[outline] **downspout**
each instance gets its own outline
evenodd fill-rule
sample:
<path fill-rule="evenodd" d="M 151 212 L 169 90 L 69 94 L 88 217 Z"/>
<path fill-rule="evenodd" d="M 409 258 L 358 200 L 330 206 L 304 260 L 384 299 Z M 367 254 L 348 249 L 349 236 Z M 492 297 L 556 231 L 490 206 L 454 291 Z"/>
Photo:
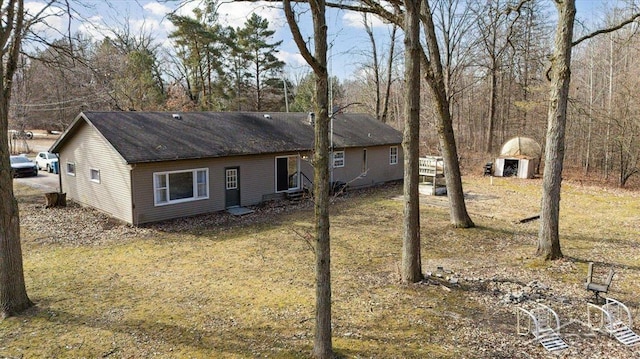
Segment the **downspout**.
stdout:
<path fill-rule="evenodd" d="M 59 193 L 61 194 L 63 193 L 62 186 L 62 180 L 61 171 L 62 173 L 61 164 L 61 160 L 60 153 L 53 153 L 57 156 L 58 160 L 58 171 L 57 171 L 59 182 Z"/>
<path fill-rule="evenodd" d="M 132 223 L 136 228 L 138 225 L 137 211 L 136 208 L 134 198 L 135 189 L 134 182 L 134 177 L 133 172 L 136 166 L 137 165 L 133 164 L 131 165 L 130 166 L 130 186 L 131 184 L 130 193 L 131 202 L 132 216 Z"/>

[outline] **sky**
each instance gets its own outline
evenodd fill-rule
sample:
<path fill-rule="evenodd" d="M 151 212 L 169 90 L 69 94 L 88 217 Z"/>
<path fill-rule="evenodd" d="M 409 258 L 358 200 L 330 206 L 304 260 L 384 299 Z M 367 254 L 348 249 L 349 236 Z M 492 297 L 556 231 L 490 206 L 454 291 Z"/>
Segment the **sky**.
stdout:
<path fill-rule="evenodd" d="M 60 16 L 63 12 L 52 7 L 46 10 L 46 21 L 48 26 L 41 26 L 39 30 L 51 37 L 60 37 L 70 27 L 73 32 L 79 31 L 91 36 L 97 40 L 106 36 L 108 27 L 121 26 L 128 22 L 131 31 L 143 31 L 151 34 L 166 46 L 172 46 L 167 36 L 174 28 L 165 15 L 173 11 L 183 15 L 193 15 L 192 9 L 200 4 L 198 0 L 189 1 L 182 5 L 180 1 L 161 0 L 157 1 L 141 0 L 77 0 L 71 5 L 75 11 L 71 24 L 66 16 Z M 333 9 L 327 9 L 328 41 L 330 45 L 329 64 L 331 74 L 342 79 L 352 78 L 366 60 L 371 48 L 370 42 L 364 30 L 361 14 Z M 221 3 L 219 10 L 220 20 L 225 24 L 239 28 L 254 11 L 268 20 L 272 29 L 276 31 L 273 41 L 283 40 L 278 57 L 287 64 L 285 72 L 290 79 L 299 78 L 310 71 L 292 39 L 280 2 L 246 1 L 226 1 Z M 616 0 L 577 0 L 579 23 L 600 18 L 607 6 L 611 6 Z M 378 42 L 379 49 L 386 49 L 389 42 L 390 27 L 377 18 L 369 18 Z M 41 0 L 30 1 L 26 0 L 25 7 L 32 15 L 44 9 L 45 2 Z M 307 18 L 299 23 L 305 38 L 313 38 L 311 18 Z"/>

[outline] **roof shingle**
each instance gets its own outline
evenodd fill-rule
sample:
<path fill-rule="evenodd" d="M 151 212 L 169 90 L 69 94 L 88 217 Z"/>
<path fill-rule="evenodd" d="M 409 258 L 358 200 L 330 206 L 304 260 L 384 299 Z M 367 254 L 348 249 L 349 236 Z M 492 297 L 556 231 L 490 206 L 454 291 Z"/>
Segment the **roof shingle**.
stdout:
<path fill-rule="evenodd" d="M 190 159 L 312 150 L 314 140 L 314 131 L 306 113 L 271 113 L 229 112 L 183 112 L 176 116 L 170 112 L 83 112 L 52 147 L 51 152 L 58 152 L 80 122 L 84 120 L 101 134 L 129 164 L 182 159 Z M 333 142 L 335 148 L 360 147 L 401 144 L 402 136 L 400 132 L 364 114 L 336 114 L 333 121 Z"/>

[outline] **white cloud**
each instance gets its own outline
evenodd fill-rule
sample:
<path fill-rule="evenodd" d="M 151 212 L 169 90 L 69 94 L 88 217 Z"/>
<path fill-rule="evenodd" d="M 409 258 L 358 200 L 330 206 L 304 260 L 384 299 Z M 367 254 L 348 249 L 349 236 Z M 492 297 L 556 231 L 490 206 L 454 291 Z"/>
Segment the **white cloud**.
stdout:
<path fill-rule="evenodd" d="M 58 37 L 65 31 L 67 23 L 67 19 L 63 10 L 58 7 L 48 5 L 47 3 L 39 2 L 26 2 L 24 5 L 26 14 L 26 18 L 30 19 L 37 16 L 39 20 L 30 28 L 41 37 Z"/>
<path fill-rule="evenodd" d="M 219 12 L 220 20 L 224 23 L 233 27 L 242 27 L 251 14 L 256 13 L 261 17 L 269 21 L 270 26 L 272 29 L 281 27 L 286 21 L 281 8 L 273 3 L 262 1 L 255 2 L 239 2 L 223 3 L 220 7 Z"/>
<path fill-rule="evenodd" d="M 193 10 L 199 7 L 202 5 L 200 1 L 187 1 L 185 2 L 181 2 L 180 6 L 177 7 L 174 11 L 176 15 L 183 16 L 194 17 L 194 13 Z"/>
<path fill-rule="evenodd" d="M 307 65 L 307 63 L 300 53 L 296 53 L 284 51 L 279 51 L 276 55 L 277 58 L 282 61 L 293 67 Z"/>
<path fill-rule="evenodd" d="M 130 19 L 130 25 L 133 33 L 150 34 L 155 37 L 159 37 L 158 30 L 162 28 L 161 22 L 159 20 L 151 19 Z"/>
<path fill-rule="evenodd" d="M 154 16 L 163 17 L 172 11 L 172 8 L 157 2 L 151 2 L 144 5 L 143 8 L 145 10 Z"/>
<path fill-rule="evenodd" d="M 360 29 L 364 29 L 363 18 L 362 13 L 351 11 L 345 11 L 343 18 L 343 22 L 345 26 Z M 384 22 L 380 17 L 374 15 L 368 14 L 367 17 L 367 21 L 369 22 L 370 26 L 374 28 L 379 27 L 384 27 L 388 26 Z"/>

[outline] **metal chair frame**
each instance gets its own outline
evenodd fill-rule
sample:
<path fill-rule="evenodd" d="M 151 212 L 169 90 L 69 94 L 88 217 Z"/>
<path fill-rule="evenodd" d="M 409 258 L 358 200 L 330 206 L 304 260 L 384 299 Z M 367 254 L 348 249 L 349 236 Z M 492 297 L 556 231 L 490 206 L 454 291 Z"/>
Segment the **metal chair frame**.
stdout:
<path fill-rule="evenodd" d="M 611 298 L 604 298 L 604 304 L 600 305 L 592 303 L 587 303 L 587 307 L 588 325 L 593 329 L 597 331 L 602 331 L 615 338 L 623 344 L 628 346 L 632 346 L 640 344 L 640 336 L 632 331 L 632 316 L 628 307 L 621 302 Z M 595 324 L 592 320 L 599 317 L 599 323 Z"/>
<path fill-rule="evenodd" d="M 562 350 L 569 347 L 562 339 L 559 334 L 560 326 L 560 322 L 557 313 L 547 306 L 538 302 L 536 307 L 531 309 L 527 309 L 520 307 L 516 307 L 517 325 L 517 333 L 520 335 L 526 335 L 531 334 L 542 344 L 544 348 L 550 351 Z"/>

